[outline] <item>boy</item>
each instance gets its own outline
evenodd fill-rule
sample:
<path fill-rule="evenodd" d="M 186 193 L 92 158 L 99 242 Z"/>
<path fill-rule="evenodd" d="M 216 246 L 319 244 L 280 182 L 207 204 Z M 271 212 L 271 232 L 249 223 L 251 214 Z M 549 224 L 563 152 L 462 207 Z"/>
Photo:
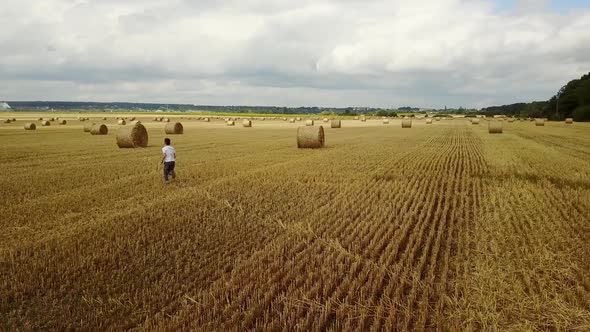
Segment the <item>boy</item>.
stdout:
<path fill-rule="evenodd" d="M 162 149 L 163 155 L 162 162 L 164 165 L 163 170 L 164 168 L 164 181 L 167 185 L 169 182 L 168 176 L 171 175 L 172 179 L 175 179 L 176 177 L 174 169 L 175 169 L 175 160 L 176 158 L 175 149 L 170 145 L 171 141 L 168 137 L 164 139 L 165 145 Z"/>

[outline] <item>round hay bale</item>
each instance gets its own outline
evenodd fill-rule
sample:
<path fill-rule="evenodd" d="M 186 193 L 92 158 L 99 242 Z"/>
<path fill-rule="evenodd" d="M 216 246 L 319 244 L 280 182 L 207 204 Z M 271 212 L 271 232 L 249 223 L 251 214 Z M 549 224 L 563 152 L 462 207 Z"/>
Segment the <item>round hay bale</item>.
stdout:
<path fill-rule="evenodd" d="M 154 120 L 153 121 L 157 122 L 160 120 L 158 119 L 160 118 L 156 117 L 152 119 Z"/>
<path fill-rule="evenodd" d="M 12 121 L 9 119 L 5 119 L 1 121 L 4 123 L 9 123 Z"/>
<path fill-rule="evenodd" d="M 226 122 L 226 125 L 229 126 L 234 126 L 235 124 L 235 122 L 231 120 L 230 120 Z"/>
<path fill-rule="evenodd" d="M 107 120 L 107 117 L 103 117 L 102 120 L 105 121 Z"/>
<path fill-rule="evenodd" d="M 430 118 L 426 119 L 426 124 L 432 124 L 432 120 L 433 119 Z"/>
<path fill-rule="evenodd" d="M 384 124 L 389 124 L 389 120 L 387 119 L 383 119 L 382 122 Z"/>
<path fill-rule="evenodd" d="M 333 119 L 332 121 L 331 119 L 331 128 L 341 128 L 341 120 L 337 119 Z"/>
<path fill-rule="evenodd" d="M 60 125 L 66 125 L 67 123 L 67 121 L 63 119 L 61 120 L 59 120 L 58 123 Z"/>
<path fill-rule="evenodd" d="M 509 123 L 512 123 L 516 120 L 514 118 L 510 118 L 506 121 Z"/>
<path fill-rule="evenodd" d="M 38 121 L 43 121 L 43 118 L 39 117 L 41 118 L 38 118 Z"/>
<path fill-rule="evenodd" d="M 93 135 L 107 135 L 108 133 L 108 127 L 104 124 L 96 124 L 94 125 L 93 125 L 90 131 L 90 134 Z"/>
<path fill-rule="evenodd" d="M 145 127 L 141 124 L 134 124 L 134 125 L 122 127 L 119 130 L 116 137 L 118 148 L 126 148 L 147 147 L 148 141 L 148 133 Z"/>
<path fill-rule="evenodd" d="M 162 122 L 163 121 L 164 122 L 168 122 L 166 123 L 170 122 L 170 119 L 169 118 L 163 118 Z"/>
<path fill-rule="evenodd" d="M 544 126 L 545 124 L 545 119 L 540 118 L 536 118 L 535 121 L 535 126 Z"/>
<path fill-rule="evenodd" d="M 565 120 L 565 124 L 573 124 L 573 118 L 566 118 Z"/>
<path fill-rule="evenodd" d="M 210 118 L 204 118 L 205 123 L 206 122 L 210 122 Z"/>
<path fill-rule="evenodd" d="M 42 126 L 50 126 L 50 121 L 46 120 L 43 120 L 41 123 Z"/>
<path fill-rule="evenodd" d="M 16 118 L 12 118 L 11 120 L 12 122 L 16 122 Z"/>
<path fill-rule="evenodd" d="M 402 128 L 411 128 L 412 126 L 412 119 L 403 119 L 402 122 Z"/>
<path fill-rule="evenodd" d="M 168 123 L 166 124 L 164 129 L 166 134 L 183 134 L 183 125 L 179 122 L 176 122 L 172 123 Z"/>
<path fill-rule="evenodd" d="M 52 118 L 48 118 L 48 121 L 52 121 L 51 122 L 55 121 L 55 118 L 51 117 Z"/>
<path fill-rule="evenodd" d="M 296 121 L 302 121 L 302 118 L 298 117 L 297 116 Z"/>
<path fill-rule="evenodd" d="M 303 127 L 299 127 L 297 133 L 297 148 L 322 148 L 324 145 L 325 138 L 324 134 L 324 130 L 322 126 L 307 126 Z"/>
<path fill-rule="evenodd" d="M 245 119 L 242 121 L 243 127 L 252 127 L 252 121 L 247 119 Z"/>
<path fill-rule="evenodd" d="M 363 115 L 360 119 L 361 122 L 366 122 L 366 117 L 364 116 Z"/>
<path fill-rule="evenodd" d="M 96 123 L 88 123 L 83 126 L 83 131 L 86 132 L 90 132 L 92 128 L 95 124 Z"/>
<path fill-rule="evenodd" d="M 118 119 L 118 124 L 121 125 L 126 125 L 126 121 L 124 119 L 120 119 L 119 121 Z"/>
<path fill-rule="evenodd" d="M 24 125 L 24 129 L 27 130 L 36 130 L 36 126 L 35 123 L 27 123 Z"/>
<path fill-rule="evenodd" d="M 291 123 L 295 123 L 296 120 L 294 118 L 290 118 L 292 119 L 289 119 L 290 124 Z"/>
<path fill-rule="evenodd" d="M 308 126 L 313 126 L 314 124 L 314 120 L 306 120 L 305 125 Z"/>
<path fill-rule="evenodd" d="M 436 120 L 434 121 L 440 121 L 441 120 L 440 117 L 438 117 L 434 119 Z"/>
<path fill-rule="evenodd" d="M 488 132 L 491 134 L 501 134 L 503 131 L 503 126 L 502 122 L 498 121 L 489 121 L 488 124 Z"/>
<path fill-rule="evenodd" d="M 481 124 L 480 123 L 480 119 L 476 118 L 478 119 L 471 119 L 471 123 L 475 125 Z"/>
<path fill-rule="evenodd" d="M 132 117 L 128 120 L 131 121 L 135 121 L 136 118 L 134 117 Z"/>
<path fill-rule="evenodd" d="M 324 118 L 323 121 L 324 123 L 328 123 L 329 121 L 329 119 L 328 118 Z"/>

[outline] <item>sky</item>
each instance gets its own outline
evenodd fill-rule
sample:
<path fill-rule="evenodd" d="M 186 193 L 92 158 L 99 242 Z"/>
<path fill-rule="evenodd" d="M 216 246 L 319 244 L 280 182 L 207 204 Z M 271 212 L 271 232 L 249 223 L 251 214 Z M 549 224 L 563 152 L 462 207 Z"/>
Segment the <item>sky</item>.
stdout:
<path fill-rule="evenodd" d="M 590 72 L 590 0 L 203 0 L 1 0 L 0 17 L 0 100 L 115 101 L 195 104 L 200 105 L 239 105 L 347 107 L 392 107 L 409 106 L 429 108 L 458 107 L 480 108 L 488 106 L 548 99 L 567 82 Z"/>

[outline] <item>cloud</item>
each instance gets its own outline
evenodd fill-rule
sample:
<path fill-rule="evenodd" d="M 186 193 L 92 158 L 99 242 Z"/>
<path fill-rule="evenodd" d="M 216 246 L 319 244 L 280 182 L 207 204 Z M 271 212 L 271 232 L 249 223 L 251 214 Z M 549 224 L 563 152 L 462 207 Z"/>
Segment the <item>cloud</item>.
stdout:
<path fill-rule="evenodd" d="M 478 106 L 549 98 L 562 84 L 590 70 L 590 11 L 580 9 L 567 15 L 550 11 L 545 1 L 520 0 L 512 11 L 498 11 L 492 1 L 442 0 L 367 0 L 304 0 L 295 2 L 285 0 L 123 1 L 58 0 L 34 1 L 4 0 L 0 13 L 0 90 L 3 98 L 10 100 L 26 99 L 171 102 L 205 104 L 222 104 L 356 106 L 397 106 L 409 104 L 423 107 Z"/>

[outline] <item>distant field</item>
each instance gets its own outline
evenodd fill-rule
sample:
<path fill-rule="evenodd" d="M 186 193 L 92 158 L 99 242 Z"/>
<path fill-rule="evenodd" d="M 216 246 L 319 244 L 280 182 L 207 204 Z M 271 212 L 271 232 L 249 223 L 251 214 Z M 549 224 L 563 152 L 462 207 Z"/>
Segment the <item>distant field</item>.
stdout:
<path fill-rule="evenodd" d="M 0 210 L 0 330 L 102 330 L 145 329 L 219 331 L 248 330 L 450 330 L 590 330 L 590 123 L 549 123 L 540 128 L 529 122 L 504 123 L 504 134 L 488 135 L 486 121 L 474 126 L 464 119 L 436 121 L 431 125 L 416 119 L 411 129 L 402 129 L 398 119 L 385 126 L 378 120 L 344 120 L 341 129 L 326 128 L 326 148 L 318 150 L 296 149 L 296 124 L 278 120 L 254 121 L 252 128 L 228 127 L 221 121 L 182 120 L 186 134 L 170 136 L 177 151 L 177 181 L 168 186 L 162 184 L 160 160 L 164 124 L 140 117 L 149 132 L 149 147 L 141 149 L 119 149 L 115 143 L 116 120 L 108 119 L 109 135 L 93 137 L 82 131 L 83 123 L 65 115 L 68 123 L 24 131 L 25 117 L 39 117 L 29 113 L 8 124 L 0 123 Z"/>

